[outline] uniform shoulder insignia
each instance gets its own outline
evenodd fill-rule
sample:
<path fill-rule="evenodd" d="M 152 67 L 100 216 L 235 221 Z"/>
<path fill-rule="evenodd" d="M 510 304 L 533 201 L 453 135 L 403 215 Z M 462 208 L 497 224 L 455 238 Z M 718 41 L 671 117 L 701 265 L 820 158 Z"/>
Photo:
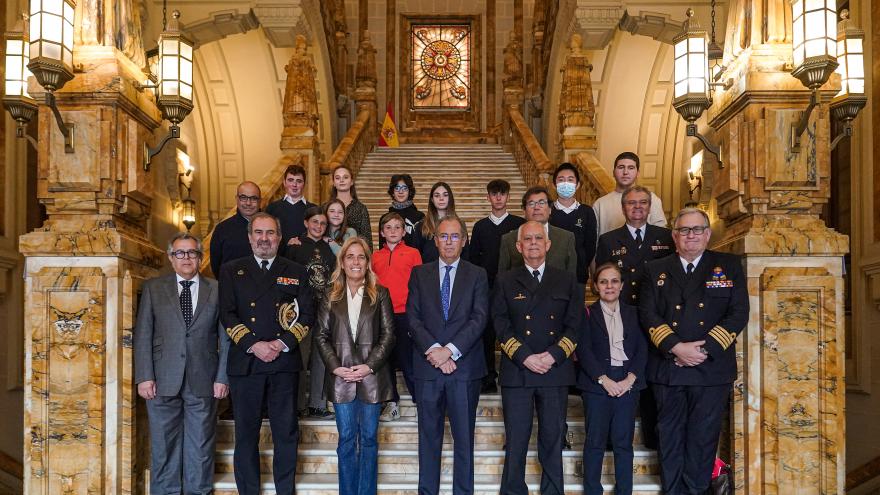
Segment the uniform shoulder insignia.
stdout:
<path fill-rule="evenodd" d="M 514 297 L 514 300 L 523 300 L 527 298 L 521 293 L 518 293 L 517 296 Z"/>

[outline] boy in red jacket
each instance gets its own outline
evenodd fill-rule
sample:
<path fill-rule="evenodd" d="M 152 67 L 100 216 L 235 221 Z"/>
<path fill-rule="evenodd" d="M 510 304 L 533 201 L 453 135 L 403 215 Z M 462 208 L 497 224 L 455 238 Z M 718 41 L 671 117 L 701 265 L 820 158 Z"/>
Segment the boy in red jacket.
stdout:
<path fill-rule="evenodd" d="M 379 225 L 380 236 L 384 239 L 384 246 L 373 254 L 371 264 L 373 272 L 377 275 L 379 283 L 389 290 L 393 306 L 396 341 L 392 358 L 393 370 L 398 369 L 402 370 L 408 391 L 414 398 L 414 383 L 412 377 L 412 346 L 409 334 L 409 325 L 405 312 L 408 293 L 408 285 L 412 269 L 422 263 L 420 254 L 417 249 L 407 246 L 403 240 L 405 234 L 403 218 L 397 212 L 389 212 L 381 217 Z M 400 416 L 398 407 L 399 397 L 396 384 L 396 370 L 392 374 L 392 384 L 395 398 L 386 405 L 379 419 L 384 422 L 397 420 Z"/>

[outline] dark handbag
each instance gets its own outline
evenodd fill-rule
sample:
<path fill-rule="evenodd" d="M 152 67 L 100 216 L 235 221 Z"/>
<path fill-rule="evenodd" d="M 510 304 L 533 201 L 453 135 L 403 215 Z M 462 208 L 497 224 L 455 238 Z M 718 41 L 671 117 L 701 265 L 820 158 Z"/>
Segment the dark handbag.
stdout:
<path fill-rule="evenodd" d="M 724 464 L 720 469 L 716 477 L 713 478 L 711 485 L 710 493 L 714 495 L 733 495 L 734 491 L 732 474 L 731 473 L 731 465 Z"/>

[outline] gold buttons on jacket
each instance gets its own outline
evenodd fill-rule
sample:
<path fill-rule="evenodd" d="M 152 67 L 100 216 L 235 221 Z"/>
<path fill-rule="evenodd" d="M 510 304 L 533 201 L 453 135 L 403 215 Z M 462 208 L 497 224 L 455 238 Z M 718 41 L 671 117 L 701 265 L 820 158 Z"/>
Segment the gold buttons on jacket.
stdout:
<path fill-rule="evenodd" d="M 531 334 L 530 330 L 526 330 L 525 333 L 528 336 L 532 335 Z"/>
<path fill-rule="evenodd" d="M 251 320 L 251 322 L 255 322 L 255 317 L 252 317 Z"/>
<path fill-rule="evenodd" d="M 635 268 L 631 268 L 631 272 L 635 272 L 637 270 Z"/>
<path fill-rule="evenodd" d="M 550 317 L 551 320 L 555 319 L 554 315 L 551 314 Z"/>
<path fill-rule="evenodd" d="M 676 305 L 675 308 L 676 310 L 680 310 L 681 309 L 681 305 Z"/>
<path fill-rule="evenodd" d="M 555 332 L 554 331 L 550 331 L 549 334 L 549 335 L 554 336 L 555 334 Z"/>
<path fill-rule="evenodd" d="M 704 306 L 704 302 L 703 304 L 702 302 L 698 304 L 699 309 L 700 308 L 703 308 Z"/>
<path fill-rule="evenodd" d="M 251 302 L 250 305 L 251 307 L 255 307 L 256 306 L 255 302 Z"/>
<path fill-rule="evenodd" d="M 633 294 L 631 295 L 632 299 L 636 299 L 637 297 L 637 295 L 635 294 Z"/>
<path fill-rule="evenodd" d="M 703 320 L 702 322 L 701 320 L 699 323 L 699 326 L 703 326 L 704 324 Z"/>
<path fill-rule="evenodd" d="M 526 315 L 525 318 L 527 320 L 531 320 L 531 315 Z"/>
<path fill-rule="evenodd" d="M 677 325 L 677 322 L 672 322 L 672 327 L 677 327 L 678 323 Z"/>
<path fill-rule="evenodd" d="M 638 283 L 636 281 L 632 281 L 631 284 L 633 286 L 634 286 Z"/>

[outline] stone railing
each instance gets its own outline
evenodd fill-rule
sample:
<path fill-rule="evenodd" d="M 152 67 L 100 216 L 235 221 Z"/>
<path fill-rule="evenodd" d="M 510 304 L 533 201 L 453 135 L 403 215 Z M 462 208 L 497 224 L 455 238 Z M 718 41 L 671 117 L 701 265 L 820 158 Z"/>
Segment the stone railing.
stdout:
<path fill-rule="evenodd" d="M 328 199 L 332 180 L 330 176 L 335 168 L 339 166 L 345 166 L 351 171 L 352 175 L 356 177 L 366 157 L 375 147 L 377 142 L 376 121 L 375 111 L 368 108 L 361 108 L 355 121 L 341 141 L 328 161 L 321 168 L 321 196 L 322 200 Z"/>
<path fill-rule="evenodd" d="M 506 140 L 515 158 L 522 176 L 527 186 L 539 185 L 548 186 L 548 175 L 553 172 L 553 166 L 537 139 L 531 131 L 518 108 L 510 106 L 507 110 L 507 133 Z"/>
<path fill-rule="evenodd" d="M 580 173 L 582 185 L 577 192 L 577 199 L 580 203 L 592 205 L 596 200 L 615 189 L 615 182 L 612 176 L 601 164 L 592 153 L 582 152 L 574 156 L 574 163 L 577 167 Z"/>

